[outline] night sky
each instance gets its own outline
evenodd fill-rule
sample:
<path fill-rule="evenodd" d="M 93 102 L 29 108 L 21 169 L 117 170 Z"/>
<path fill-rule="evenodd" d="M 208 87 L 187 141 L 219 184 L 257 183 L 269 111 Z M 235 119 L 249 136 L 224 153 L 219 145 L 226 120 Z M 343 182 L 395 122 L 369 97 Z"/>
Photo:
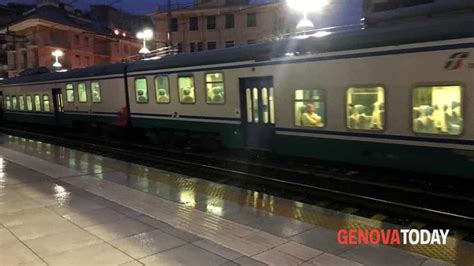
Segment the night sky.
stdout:
<path fill-rule="evenodd" d="M 331 0 L 332 4 L 328 7 L 324 13 L 320 14 L 312 14 L 310 15 L 316 27 L 319 28 L 340 25 L 354 24 L 359 22 L 361 11 L 361 0 Z M 77 8 L 86 9 L 91 5 L 96 4 L 113 4 L 114 7 L 136 14 L 143 14 L 155 11 L 158 4 L 164 4 L 168 0 L 69 0 L 63 2 L 70 3 Z M 9 2 L 24 3 L 30 3 L 28 4 L 36 3 L 36 0 L 0 0 L 0 4 L 5 4 Z M 180 3 L 184 4 L 193 1 L 189 0 L 171 0 L 172 3 Z M 253 0 L 258 2 L 260 0 Z"/>

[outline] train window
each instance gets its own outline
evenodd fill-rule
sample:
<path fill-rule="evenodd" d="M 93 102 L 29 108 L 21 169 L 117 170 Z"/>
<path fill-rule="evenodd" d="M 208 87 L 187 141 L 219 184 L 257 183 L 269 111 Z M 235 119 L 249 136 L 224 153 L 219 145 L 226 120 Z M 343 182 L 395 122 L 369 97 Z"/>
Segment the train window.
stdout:
<path fill-rule="evenodd" d="M 253 102 L 252 100 L 253 112 L 254 122 L 257 123 L 259 122 L 259 102 L 259 93 L 257 88 L 253 88 Z"/>
<path fill-rule="evenodd" d="M 79 102 L 82 103 L 86 103 L 87 101 L 87 95 L 86 84 L 84 83 L 79 83 L 78 86 L 78 94 Z"/>
<path fill-rule="evenodd" d="M 41 99 L 39 95 L 34 95 L 34 99 L 35 109 L 36 112 L 41 112 L 42 108 L 41 110 Z"/>
<path fill-rule="evenodd" d="M 215 72 L 217 73 L 212 73 L 206 74 L 206 102 L 209 104 L 225 104 L 224 76 L 223 73 Z"/>
<path fill-rule="evenodd" d="M 275 118 L 274 97 L 274 88 L 272 87 L 270 88 L 269 89 L 269 98 L 270 118 L 270 122 L 271 124 L 275 124 Z"/>
<path fill-rule="evenodd" d="M 11 108 L 10 96 L 5 96 L 5 105 L 7 110 L 10 110 Z"/>
<path fill-rule="evenodd" d="M 450 86 L 428 86 L 416 87 L 413 92 L 412 100 L 413 126 L 413 131 L 417 133 L 452 135 L 461 135 L 463 128 L 462 92 L 461 86 L 452 85 Z"/>
<path fill-rule="evenodd" d="M 43 108 L 44 112 L 51 112 L 49 97 L 48 95 L 43 95 Z"/>
<path fill-rule="evenodd" d="M 248 88 L 246 90 L 246 98 L 247 116 L 247 122 L 251 123 L 253 119 L 252 116 L 252 95 L 251 90 L 252 89 Z"/>
<path fill-rule="evenodd" d="M 99 82 L 91 82 L 91 94 L 92 102 L 95 103 L 100 103 L 101 101 L 101 90 Z"/>
<path fill-rule="evenodd" d="M 268 98 L 268 92 L 267 88 L 262 88 L 261 92 L 262 102 L 262 111 L 263 119 L 262 119 L 264 124 L 268 124 L 269 120 L 269 115 Z"/>
<path fill-rule="evenodd" d="M 67 102 L 75 102 L 75 97 L 74 88 L 73 84 L 67 84 L 66 87 L 66 94 Z"/>
<path fill-rule="evenodd" d="M 385 103 L 384 88 L 379 86 L 377 87 L 350 87 L 347 91 L 347 128 L 363 130 L 384 130 L 384 105 Z"/>
<path fill-rule="evenodd" d="M 295 97 L 294 102 L 295 124 L 296 126 L 309 127 L 325 127 L 325 104 L 323 98 L 323 94 L 321 90 L 295 90 Z"/>
<path fill-rule="evenodd" d="M 33 109 L 32 97 L 31 95 L 27 95 L 26 98 L 26 106 L 28 111 L 32 111 Z"/>
<path fill-rule="evenodd" d="M 192 76 L 181 76 L 179 77 L 178 78 L 178 83 L 179 95 L 180 103 L 188 104 L 192 104 L 196 102 L 195 94 L 194 77 Z"/>
<path fill-rule="evenodd" d="M 170 103 L 169 86 L 169 81 L 167 76 L 158 76 L 156 77 L 155 78 L 155 90 L 156 102 L 162 104 Z"/>
<path fill-rule="evenodd" d="M 13 110 L 17 110 L 18 109 L 17 102 L 17 97 L 15 96 L 10 97 L 12 98 L 12 108 Z"/>
<path fill-rule="evenodd" d="M 136 79 L 135 80 L 135 92 L 136 102 L 139 103 L 148 103 L 148 94 L 147 79 L 145 78 L 138 78 Z"/>
<path fill-rule="evenodd" d="M 21 110 L 25 110 L 24 96 L 22 95 L 20 95 L 18 99 L 19 103 L 19 109 Z"/>

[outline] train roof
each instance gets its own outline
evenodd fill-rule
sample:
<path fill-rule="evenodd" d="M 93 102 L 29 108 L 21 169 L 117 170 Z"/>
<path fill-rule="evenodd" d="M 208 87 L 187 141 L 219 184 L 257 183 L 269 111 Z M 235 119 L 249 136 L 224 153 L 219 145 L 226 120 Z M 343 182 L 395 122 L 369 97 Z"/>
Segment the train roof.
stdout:
<path fill-rule="evenodd" d="M 10 84 L 57 80 L 83 78 L 124 73 L 124 71 L 135 72 L 197 66 L 247 61 L 261 61 L 284 56 L 288 53 L 319 53 L 350 50 L 435 41 L 466 38 L 474 37 L 474 12 L 445 18 L 427 19 L 414 23 L 399 24 L 395 26 L 389 26 L 371 27 L 367 29 L 339 32 L 320 38 L 315 37 L 286 39 L 278 41 L 264 42 L 245 46 L 207 51 L 189 54 L 182 54 L 166 57 L 156 60 L 148 60 L 97 66 L 57 73 L 51 73 L 5 79 L 1 84 Z"/>

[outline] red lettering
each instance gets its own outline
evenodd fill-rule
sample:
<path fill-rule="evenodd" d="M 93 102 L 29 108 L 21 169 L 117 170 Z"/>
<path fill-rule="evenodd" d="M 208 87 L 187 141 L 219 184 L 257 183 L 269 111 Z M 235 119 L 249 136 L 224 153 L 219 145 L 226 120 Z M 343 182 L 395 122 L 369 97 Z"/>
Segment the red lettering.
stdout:
<path fill-rule="evenodd" d="M 396 244 L 399 245 L 401 244 L 400 236 L 400 232 L 397 230 L 393 230 L 392 233 L 392 235 L 390 243 L 392 245 Z"/>
<path fill-rule="evenodd" d="M 350 229 L 349 232 L 349 244 L 354 245 L 358 244 L 357 243 L 357 230 L 353 229 Z"/>
<path fill-rule="evenodd" d="M 378 230 L 372 229 L 374 230 L 370 230 L 370 243 L 373 244 L 379 244 L 380 240 L 380 231 Z"/>
<path fill-rule="evenodd" d="M 347 231 L 346 229 L 340 229 L 339 231 L 338 229 L 337 236 L 337 240 L 338 244 L 342 245 L 346 245 L 348 244 Z"/>
<path fill-rule="evenodd" d="M 382 242 L 385 245 L 387 245 L 389 242 L 391 234 L 391 230 L 390 229 L 386 230 L 382 230 L 384 229 L 380 230 Z"/>
<path fill-rule="evenodd" d="M 369 242 L 369 237 L 368 230 L 359 230 L 358 233 L 359 233 L 358 237 L 359 239 L 358 243 L 361 244 L 366 244 L 366 246 Z"/>

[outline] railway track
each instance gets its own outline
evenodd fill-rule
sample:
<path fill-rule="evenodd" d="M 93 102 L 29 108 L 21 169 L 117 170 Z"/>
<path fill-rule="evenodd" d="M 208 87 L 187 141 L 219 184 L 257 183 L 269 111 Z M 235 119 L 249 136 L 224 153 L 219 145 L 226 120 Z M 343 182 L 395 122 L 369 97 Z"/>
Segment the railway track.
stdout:
<path fill-rule="evenodd" d="M 370 218 L 375 215 L 382 214 L 387 218 L 383 220 L 403 226 L 408 226 L 415 221 L 431 226 L 454 228 L 453 232 L 461 232 L 462 238 L 474 242 L 474 203 L 472 186 L 462 185 L 470 180 L 455 180 L 450 177 L 450 185 L 428 182 L 429 177 L 423 176 L 418 179 L 415 174 L 399 172 L 390 173 L 385 169 L 377 169 L 363 173 L 362 169 L 345 165 L 339 166 L 332 164 L 328 166 L 291 163 L 282 163 L 287 157 L 275 157 L 273 163 L 264 158 L 267 154 L 259 152 L 255 153 L 249 152 L 231 156 L 225 152 L 216 154 L 190 151 L 185 149 L 168 149 L 152 147 L 146 144 L 128 143 L 100 139 L 64 132 L 35 132 L 17 128 L 0 127 L 0 131 L 4 133 L 85 151 L 161 169 L 250 189 L 342 211 L 348 210 L 352 213 Z M 438 180 L 443 177 L 432 178 Z"/>

